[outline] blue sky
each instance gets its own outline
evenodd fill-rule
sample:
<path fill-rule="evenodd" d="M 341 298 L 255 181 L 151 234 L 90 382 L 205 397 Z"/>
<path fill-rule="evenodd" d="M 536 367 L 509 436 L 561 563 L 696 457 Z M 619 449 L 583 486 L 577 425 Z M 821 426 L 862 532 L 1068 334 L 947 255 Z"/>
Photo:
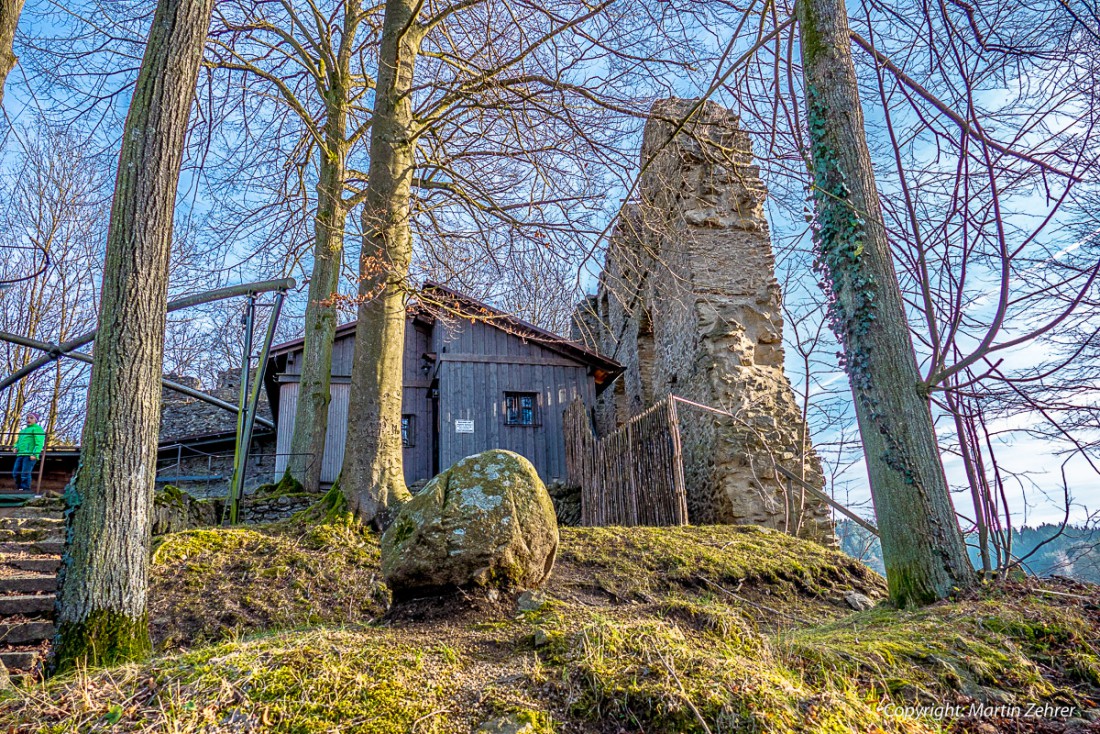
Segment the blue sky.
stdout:
<path fill-rule="evenodd" d="M 1007 486 L 1016 521 L 1032 524 L 1061 519 L 1063 458 L 1057 455 L 1060 446 L 1025 435 L 1033 416 L 1021 415 L 996 426 L 1005 430 L 999 457 L 1005 467 L 1027 478 Z M 1088 463 L 1079 457 L 1063 467 L 1075 501 L 1071 519 L 1085 521 L 1086 508 L 1100 509 L 1100 482 Z M 27 91 L 37 83 L 20 66 L 9 78 L 4 107 L 9 120 L 19 127 L 34 117 L 34 103 Z M 837 489 L 850 503 L 870 515 L 868 490 L 862 463 L 858 462 L 839 475 Z M 770 206 L 768 214 L 775 239 L 784 240 L 804 234 L 807 226 L 793 206 Z M 217 203 L 203 199 L 202 189 L 187 172 L 181 184 L 181 221 L 190 215 L 200 222 Z M 819 297 L 811 283 L 815 278 L 804 259 L 780 260 L 780 268 L 796 268 L 794 277 L 810 286 L 788 296 L 793 299 L 806 298 L 809 302 Z M 821 355 L 825 366 L 815 377 L 819 384 L 838 389 L 842 397 L 847 378 L 837 369 L 829 351 L 836 347 L 828 344 Z M 1043 346 L 1034 345 L 1012 351 L 1008 359 L 1017 367 L 1040 363 L 1048 355 Z M 1041 198 L 1018 197 L 1011 215 L 1025 220 L 1042 213 L 1045 203 Z M 869 129 L 880 132 L 883 120 L 880 100 L 872 94 L 863 96 Z M 958 487 L 964 484 L 960 460 L 948 454 L 944 462 L 950 481 Z M 698 85 L 681 79 L 671 84 L 679 94 L 688 97 L 698 94 Z M 923 149 L 916 145 L 912 151 L 915 160 L 931 161 L 936 151 L 930 142 Z M 788 373 L 799 389 L 799 369 L 794 351 L 788 348 Z M 716 100 L 736 110 L 739 102 L 727 90 L 720 93 Z M 940 439 L 950 442 L 953 430 L 947 421 L 939 421 Z M 704 43 L 723 45 L 727 39 L 719 32 L 709 32 Z M 901 123 L 911 123 L 914 116 L 900 105 L 894 111 Z M 28 10 L 36 13 L 53 6 L 50 2 L 28 1 Z M 243 269 L 221 275 L 223 282 L 249 276 Z M 816 435 L 819 442 L 835 441 L 836 432 L 824 431 Z M 956 499 L 963 514 L 967 514 L 967 498 L 961 494 Z M 614 188 L 608 192 L 609 201 L 617 201 L 624 193 Z M 992 101 L 1004 90 L 988 89 L 983 92 Z M 581 278 L 592 288 L 592 269 Z M 765 150 L 765 144 L 758 133 L 757 151 Z M 1055 242 L 1060 233 L 1052 228 L 1051 243 Z M 817 390 L 819 399 L 828 397 L 825 391 Z M 885 184 L 886 196 L 891 196 L 890 183 Z M 884 171 L 887 164 L 877 161 Z M 774 166 L 771 175 L 779 175 Z M 10 137 L 6 146 L 14 145 Z"/>

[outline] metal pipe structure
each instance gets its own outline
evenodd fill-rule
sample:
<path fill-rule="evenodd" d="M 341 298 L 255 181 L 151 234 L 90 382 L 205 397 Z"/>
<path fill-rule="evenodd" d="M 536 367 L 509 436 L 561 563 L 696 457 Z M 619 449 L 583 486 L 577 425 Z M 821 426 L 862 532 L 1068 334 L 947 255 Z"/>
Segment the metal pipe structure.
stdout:
<path fill-rule="evenodd" d="M 239 480 L 243 478 L 244 468 L 242 456 L 247 450 L 243 443 L 246 423 L 248 419 L 247 412 L 251 366 L 254 323 L 255 317 L 255 294 L 249 294 L 248 303 L 242 322 L 245 330 L 242 352 L 242 360 L 239 391 L 239 405 L 233 465 L 229 490 L 229 501 L 226 507 L 230 524 L 237 524 L 237 509 L 239 501 L 236 495 L 236 490 Z"/>
<path fill-rule="evenodd" d="M 84 353 L 72 351 L 59 354 L 59 345 L 41 341 L 18 335 L 0 331 L 0 340 L 6 341 L 53 354 L 57 353 L 55 358 L 64 357 L 89 364 L 93 362 L 92 357 Z M 239 407 L 202 392 L 168 379 L 162 377 L 161 382 L 163 386 L 177 392 L 203 401 L 234 413 L 238 413 Z M 266 418 L 257 417 L 256 420 L 268 428 L 275 428 L 274 423 Z"/>
<path fill-rule="evenodd" d="M 296 287 L 296 280 L 289 278 L 230 286 L 187 296 L 171 301 L 167 305 L 167 312 L 172 312 L 193 306 L 200 305 L 239 296 L 272 291 L 286 291 Z M 0 392 L 44 366 L 95 340 L 98 328 L 59 345 L 52 345 L 47 350 L 48 354 L 31 362 L 0 381 Z"/>
<path fill-rule="evenodd" d="M 265 373 L 269 355 L 275 332 L 285 298 L 285 291 L 277 291 L 258 359 L 255 377 L 252 383 L 244 417 L 243 435 L 238 435 L 238 448 L 235 455 L 229 502 L 230 524 L 237 524 L 240 500 L 243 496 L 244 480 L 247 469 L 247 462 L 249 458 L 254 425 L 257 415 L 259 396 Z M 251 326 L 245 341 L 251 346 L 252 332 Z"/>

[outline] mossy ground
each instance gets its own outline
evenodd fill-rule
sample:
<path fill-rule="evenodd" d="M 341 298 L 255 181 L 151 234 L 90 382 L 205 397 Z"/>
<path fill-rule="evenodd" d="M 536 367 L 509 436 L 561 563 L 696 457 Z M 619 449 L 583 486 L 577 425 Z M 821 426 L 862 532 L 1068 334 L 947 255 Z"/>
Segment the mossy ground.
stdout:
<path fill-rule="evenodd" d="M 278 482 L 263 484 L 256 488 L 253 495 L 266 498 L 274 498 L 285 495 L 298 496 L 305 494 L 302 484 L 287 471 Z"/>
<path fill-rule="evenodd" d="M 152 605 L 164 617 L 159 640 L 192 649 L 161 653 L 147 662 L 80 674 L 16 689 L 0 702 L 0 728 L 19 732 L 116 731 L 181 732 L 469 732 L 500 715 L 530 721 L 537 734 L 552 732 L 941 732 L 956 725 L 879 710 L 879 704 L 978 699 L 1063 702 L 1086 708 L 1100 691 L 1100 596 L 1095 589 L 1034 583 L 983 590 L 965 598 L 911 613 L 882 607 L 855 614 L 841 600 L 848 589 L 882 597 L 883 580 L 838 553 L 778 533 L 733 527 L 665 529 L 562 529 L 562 552 L 542 606 L 520 612 L 510 597 L 468 613 L 424 621 L 398 616 L 380 617 L 383 588 L 368 581 L 378 566 L 376 542 L 348 524 L 309 526 L 292 522 L 253 530 L 194 531 L 167 537 L 158 549 Z M 316 580 L 326 572 L 336 581 L 354 573 L 354 604 L 336 602 L 340 585 Z M 240 605 L 230 589 L 244 589 L 257 606 Z"/>
<path fill-rule="evenodd" d="M 150 618 L 154 641 L 160 650 L 195 645 L 268 630 L 310 626 L 367 622 L 384 614 L 389 597 L 379 570 L 378 544 L 374 537 L 342 523 L 321 525 L 280 523 L 262 527 L 192 530 L 160 537 L 154 549 L 150 597 Z"/>
<path fill-rule="evenodd" d="M 184 492 L 176 486 L 171 484 L 166 484 L 154 493 L 154 503 L 181 507 L 185 504 Z"/>

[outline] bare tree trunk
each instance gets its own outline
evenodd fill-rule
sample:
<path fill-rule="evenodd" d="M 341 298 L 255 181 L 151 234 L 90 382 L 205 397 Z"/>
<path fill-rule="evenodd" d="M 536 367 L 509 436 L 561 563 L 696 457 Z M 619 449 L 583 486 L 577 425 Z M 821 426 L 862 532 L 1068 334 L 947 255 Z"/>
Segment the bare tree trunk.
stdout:
<path fill-rule="evenodd" d="M 422 32 L 415 23 L 417 0 L 386 0 L 372 127 L 368 187 L 362 219 L 364 237 L 360 265 L 359 304 L 345 458 L 340 483 L 350 509 L 360 521 L 379 527 L 386 525 L 394 507 L 410 497 L 404 479 L 400 425 L 402 401 L 407 282 L 411 259 L 410 200 L 414 161 L 413 120 L 410 92 Z"/>
<path fill-rule="evenodd" d="M 318 492 L 320 488 L 322 461 L 327 432 L 333 346 L 337 322 L 335 300 L 343 258 L 344 230 L 347 212 L 342 199 L 346 176 L 346 128 L 347 112 L 343 105 L 347 95 L 345 89 L 333 89 L 326 127 L 326 150 L 320 150 L 318 205 L 315 226 L 314 260 L 306 309 L 302 368 L 288 468 L 292 476 L 301 482 L 305 491 Z"/>
<path fill-rule="evenodd" d="M 4 86 L 8 75 L 15 66 L 18 60 L 13 51 L 13 46 L 15 33 L 25 0 L 0 0 L 0 105 L 3 100 Z"/>
<path fill-rule="evenodd" d="M 344 198 L 348 175 L 347 158 L 353 144 L 348 134 L 351 100 L 356 93 L 352 70 L 353 51 L 358 28 L 364 17 L 360 0 L 348 0 L 343 7 L 343 26 L 338 47 L 333 48 L 333 35 L 318 34 L 317 43 L 334 61 L 317 88 L 325 103 L 326 113 L 320 157 L 314 257 L 305 317 L 302 367 L 288 467 L 290 474 L 300 482 L 306 491 L 319 492 L 328 424 L 333 346 L 337 324 L 336 300 L 343 261 L 344 233 L 349 204 Z"/>
<path fill-rule="evenodd" d="M 928 604 L 972 583 L 974 576 L 955 516 L 939 453 L 927 395 L 922 388 L 872 170 L 850 47 L 848 22 L 843 0 L 805 0 L 798 3 L 807 116 L 812 151 L 817 245 L 830 296 L 833 327 L 844 348 L 845 367 L 851 383 L 877 517 L 891 598 L 899 607 Z"/>
<path fill-rule="evenodd" d="M 974 454 L 967 422 L 971 417 L 963 415 L 964 407 L 956 393 L 952 391 L 946 391 L 945 397 L 952 414 L 959 443 L 959 451 L 970 488 L 975 514 L 974 520 L 978 535 L 979 554 L 982 564 L 982 576 L 987 579 L 992 578 L 992 565 L 989 550 L 989 537 L 984 500 L 980 481 L 974 459 Z"/>
<path fill-rule="evenodd" d="M 185 136 L 213 0 L 159 0 L 124 130 L 107 243 L 98 332 L 89 387 L 80 468 L 66 491 L 68 532 L 59 601 L 59 632 L 50 668 L 55 673 L 80 665 L 101 665 L 136 658 L 151 650 L 146 606 L 153 492 L 161 401 L 161 376 L 173 217 Z"/>

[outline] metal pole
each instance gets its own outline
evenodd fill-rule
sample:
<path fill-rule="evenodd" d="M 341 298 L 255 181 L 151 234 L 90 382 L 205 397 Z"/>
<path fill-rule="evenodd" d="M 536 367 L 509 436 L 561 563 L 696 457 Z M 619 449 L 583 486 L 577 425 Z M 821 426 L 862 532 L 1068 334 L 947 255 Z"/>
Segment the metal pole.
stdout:
<path fill-rule="evenodd" d="M 198 399 L 234 413 L 238 413 L 239 407 L 202 392 L 168 379 L 162 377 L 161 382 L 163 386 L 180 393 Z M 18 335 L 0 331 L 0 340 L 7 341 L 43 351 L 52 352 L 58 349 L 58 345 Z M 93 360 L 91 356 L 80 352 L 70 352 L 59 355 L 64 357 L 92 365 Z M 274 429 L 274 423 L 264 418 L 256 418 L 263 426 Z"/>
<path fill-rule="evenodd" d="M 234 473 L 234 485 L 231 489 L 232 495 L 238 499 L 242 497 L 250 447 L 257 410 L 260 391 L 266 369 L 269 354 L 275 331 L 285 298 L 285 292 L 277 292 L 269 319 L 258 361 L 255 378 L 251 388 L 248 405 L 244 417 L 244 430 L 239 473 Z M 236 525 L 236 512 L 238 505 L 235 501 L 231 522 Z"/>
<path fill-rule="evenodd" d="M 245 332 L 242 359 L 239 398 L 240 404 L 237 423 L 235 451 L 228 499 L 229 523 L 236 525 L 238 520 L 239 498 L 236 490 L 244 469 L 242 462 L 243 447 L 242 442 L 244 438 L 250 373 L 256 298 L 254 294 L 250 292 L 244 318 Z"/>
<path fill-rule="evenodd" d="M 293 279 L 287 278 L 225 287 L 188 296 L 167 303 L 167 313 L 196 305 L 200 305 L 238 296 L 271 291 L 286 291 L 294 288 L 297 282 Z M 48 354 L 27 364 L 0 382 L 0 393 L 16 382 L 55 360 L 93 341 L 97 334 L 98 328 L 59 345 L 52 345 L 46 350 Z M 7 339 L 3 335 L 0 339 Z"/>
<path fill-rule="evenodd" d="M 47 447 L 49 437 L 47 434 L 44 438 L 43 448 L 39 463 L 38 472 L 37 488 L 35 492 L 36 495 L 41 495 L 41 487 L 43 478 Z"/>

